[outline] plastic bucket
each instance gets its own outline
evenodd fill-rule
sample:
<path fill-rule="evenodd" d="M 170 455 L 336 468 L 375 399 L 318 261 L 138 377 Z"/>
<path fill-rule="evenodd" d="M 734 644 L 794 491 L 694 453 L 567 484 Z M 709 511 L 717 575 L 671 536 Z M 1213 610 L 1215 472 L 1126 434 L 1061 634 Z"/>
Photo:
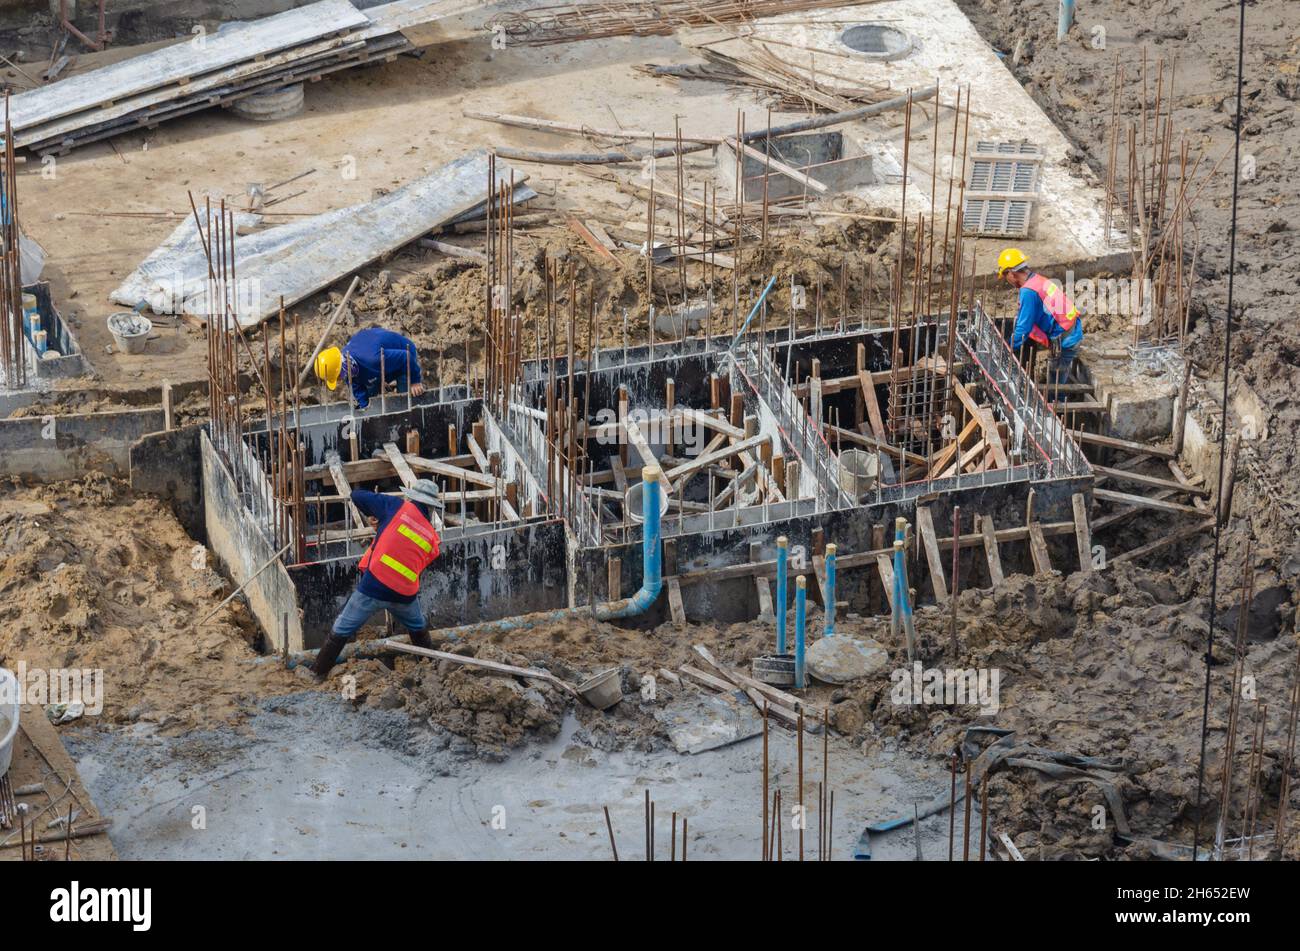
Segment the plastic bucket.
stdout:
<path fill-rule="evenodd" d="M 842 489 L 855 498 L 874 488 L 878 476 L 879 464 L 876 453 L 861 450 L 851 449 L 842 452 L 839 457 L 840 465 L 839 483 Z"/>
<path fill-rule="evenodd" d="M 152 330 L 152 322 L 144 316 L 134 312 L 120 312 L 108 316 L 107 325 L 119 349 L 129 354 L 138 354 L 144 351 L 149 335 Z"/>
<path fill-rule="evenodd" d="M 19 723 L 20 710 L 17 679 L 9 669 L 0 668 L 0 777 L 4 776 L 10 766 L 14 743 Z"/>

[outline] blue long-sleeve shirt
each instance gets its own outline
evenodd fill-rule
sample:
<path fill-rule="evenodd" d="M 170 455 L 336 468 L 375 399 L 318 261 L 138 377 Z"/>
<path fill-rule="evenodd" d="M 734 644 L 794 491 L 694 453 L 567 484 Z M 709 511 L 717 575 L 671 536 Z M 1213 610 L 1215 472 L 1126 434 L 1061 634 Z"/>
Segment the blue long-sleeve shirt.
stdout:
<path fill-rule="evenodd" d="M 1077 346 L 1083 340 L 1082 315 L 1076 320 L 1074 326 L 1068 331 L 1064 331 L 1044 305 L 1039 295 L 1033 290 L 1027 287 L 1021 287 L 1019 291 L 1019 309 L 1011 341 L 1012 350 L 1018 349 L 1028 337 L 1033 328 L 1037 327 L 1044 332 L 1050 341 L 1064 334 L 1061 345 L 1064 349 Z"/>
<path fill-rule="evenodd" d="M 382 353 L 384 376 L 388 382 L 396 382 L 403 393 L 411 384 L 422 382 L 417 348 L 414 343 L 402 335 L 385 329 L 375 327 L 357 331 L 345 345 L 344 352 L 347 362 L 342 375 L 345 380 L 350 376 L 354 398 L 361 409 L 367 408 L 370 397 L 378 394 Z M 410 380 L 406 380 L 409 356 Z"/>
<path fill-rule="evenodd" d="M 363 515 L 378 519 L 375 539 L 379 537 L 407 499 L 400 497 L 390 496 L 365 490 L 356 489 L 352 491 L 351 498 Z M 415 600 L 419 595 L 403 595 L 398 593 L 380 582 L 367 570 L 362 575 L 357 585 L 357 590 L 370 597 L 380 600 L 402 603 L 409 603 Z M 416 506 L 426 519 L 430 518 L 430 507 L 415 501 Z"/>

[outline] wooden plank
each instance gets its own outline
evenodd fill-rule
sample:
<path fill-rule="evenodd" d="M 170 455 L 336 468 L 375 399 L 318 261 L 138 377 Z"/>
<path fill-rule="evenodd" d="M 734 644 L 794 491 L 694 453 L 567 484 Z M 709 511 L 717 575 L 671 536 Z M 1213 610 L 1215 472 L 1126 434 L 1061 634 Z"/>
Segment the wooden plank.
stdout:
<path fill-rule="evenodd" d="M 1076 402 L 1055 402 L 1048 404 L 1059 414 L 1064 414 L 1068 412 L 1105 412 L 1109 409 L 1108 404 L 1097 401 L 1080 401 Z"/>
<path fill-rule="evenodd" d="M 771 583 L 768 579 L 755 575 L 754 579 L 759 606 L 758 620 L 774 620 L 774 610 Z"/>
<path fill-rule="evenodd" d="M 367 17 L 345 0 L 325 0 L 248 23 L 235 23 L 206 37 L 200 48 L 189 39 L 14 96 L 10 103 L 10 121 L 15 131 L 161 87 L 251 60 L 258 55 L 283 50 L 347 29 L 370 25 Z"/>
<path fill-rule="evenodd" d="M 617 489 L 620 494 L 625 494 L 628 489 L 628 479 L 623 465 L 618 455 L 615 454 L 610 457 L 610 465 L 613 478 Z"/>
<path fill-rule="evenodd" d="M 703 426 L 723 434 L 732 439 L 745 439 L 744 429 L 733 426 L 726 420 L 707 412 L 686 407 L 680 407 L 673 411 L 680 414 L 683 419 L 689 419 Z"/>
<path fill-rule="evenodd" d="M 1095 473 L 1118 481 L 1122 481 L 1153 488 L 1187 493 L 1198 496 L 1207 497 L 1211 494 L 1209 490 L 1190 485 L 1183 482 L 1156 477 L 1121 469 L 1105 467 L 1094 464 L 1093 468 Z"/>
<path fill-rule="evenodd" d="M 647 444 L 636 420 L 630 418 L 625 421 L 625 429 L 627 433 L 629 444 L 635 449 L 642 460 L 644 466 L 657 465 L 657 460 Z"/>
<path fill-rule="evenodd" d="M 946 604 L 949 598 L 949 592 L 944 571 L 942 558 L 938 548 L 937 539 L 929 506 L 917 506 L 917 523 L 925 553 L 936 600 L 941 604 Z"/>
<path fill-rule="evenodd" d="M 971 419 L 957 436 L 955 440 L 943 448 L 936 456 L 934 461 L 929 470 L 930 478 L 935 478 L 949 466 L 958 450 L 980 426 L 978 419 Z"/>
<path fill-rule="evenodd" d="M 1077 441 L 1131 452 L 1144 453 L 1166 459 L 1174 459 L 1178 456 L 1170 450 L 1151 446 L 1145 444 L 1078 430 L 1069 430 Z"/>
<path fill-rule="evenodd" d="M 369 525 L 369 521 L 362 514 L 350 497 L 353 491 L 343 470 L 341 461 L 335 460 L 329 464 L 331 474 L 335 485 L 341 495 L 347 497 L 346 505 L 356 523 L 356 527 L 361 528 Z"/>
<path fill-rule="evenodd" d="M 599 256 L 605 260 L 618 266 L 619 262 L 615 256 L 584 223 L 575 218 L 570 217 L 567 222 L 568 227 L 584 241 Z"/>
<path fill-rule="evenodd" d="M 668 597 L 673 623 L 679 625 L 685 625 L 686 621 L 679 580 L 675 577 L 670 577 L 667 581 Z"/>
<path fill-rule="evenodd" d="M 403 642 L 385 638 L 375 642 L 374 649 L 385 648 L 460 665 L 484 669 L 501 674 L 539 680 L 549 683 L 577 698 L 581 699 L 581 695 L 574 686 L 564 681 L 547 671 L 536 669 L 517 667 L 488 660 L 421 647 Z"/>
<path fill-rule="evenodd" d="M 1108 564 L 1131 561 L 1141 558 L 1214 527 L 1215 518 L 1188 525 L 1174 532 L 1168 533 L 1138 548 L 1121 554 L 1109 559 Z"/>
<path fill-rule="evenodd" d="M 752 437 L 711 452 L 703 454 L 687 462 L 668 470 L 664 474 L 667 482 L 676 482 L 679 477 L 687 477 L 699 469 L 716 463 L 729 457 L 755 448 L 768 441 L 770 437 L 766 434 L 759 434 Z M 681 486 L 675 486 L 672 491 L 677 491 Z"/>
<path fill-rule="evenodd" d="M 1093 570 L 1092 557 L 1091 533 L 1085 499 L 1081 493 L 1074 493 L 1072 497 L 1072 505 L 1076 542 L 1081 571 L 1088 572 Z"/>
<path fill-rule="evenodd" d="M 891 611 L 894 609 L 894 577 L 891 556 L 884 553 L 878 553 L 876 557 L 877 568 Z"/>
<path fill-rule="evenodd" d="M 1094 489 L 1093 494 L 1094 498 L 1159 511 L 1177 514 L 1192 514 L 1199 515 L 1203 514 L 1199 509 L 1189 506 L 1175 503 L 1155 498 L 1138 496 L 1104 489 Z"/>
<path fill-rule="evenodd" d="M 983 433 L 986 446 L 992 449 L 995 460 L 999 468 L 1010 468 L 1010 463 L 1006 453 L 991 409 L 979 405 L 961 382 L 953 380 L 953 389 L 974 420 L 978 420 Z"/>
<path fill-rule="evenodd" d="M 450 464 L 442 460 L 433 460 L 410 454 L 403 454 L 406 462 L 411 468 L 441 476 L 450 479 L 454 479 L 489 488 L 496 486 L 496 480 L 490 475 Z"/>
<path fill-rule="evenodd" d="M 447 256 L 468 260 L 483 264 L 488 262 L 487 255 L 475 249 L 462 247 L 451 243 L 431 238 L 423 238 L 418 241 L 419 246 Z"/>
<path fill-rule="evenodd" d="M 622 599 L 621 570 L 621 558 L 608 558 L 607 565 L 608 595 L 608 601 L 617 601 Z"/>
<path fill-rule="evenodd" d="M 755 679 L 717 661 L 709 650 L 702 645 L 695 644 L 692 649 L 721 676 L 742 688 L 748 688 L 757 692 L 770 702 L 782 703 L 796 712 L 801 706 L 805 711 L 805 718 L 811 715 L 820 722 L 823 711 L 822 707 L 790 694 L 774 686 Z"/>
<path fill-rule="evenodd" d="M 820 194 L 825 194 L 828 190 L 828 186 L 811 178 L 804 173 L 780 161 L 776 157 L 757 149 L 734 137 L 728 137 L 726 144 L 748 156 L 771 170 L 790 178 L 804 187 Z M 737 154 L 737 162 L 743 164 L 743 159 Z"/>
<path fill-rule="evenodd" d="M 1041 524 L 1037 520 L 1028 524 L 1030 546 L 1030 550 L 1036 574 L 1047 574 L 1053 571 Z"/>
<path fill-rule="evenodd" d="M 25 824 L 29 840 L 34 823 L 38 830 L 38 840 L 45 835 L 57 835 L 46 846 L 44 858 L 62 860 L 66 846 L 62 827 L 57 834 L 46 830 L 47 823 L 61 816 L 66 819 L 70 802 L 80 815 L 74 819 L 74 831 L 69 853 L 72 861 L 110 861 L 118 858 L 108 835 L 102 831 L 92 834 L 89 830 L 102 828 L 101 823 L 106 821 L 91 798 L 54 725 L 50 723 L 42 706 L 24 704 L 19 706 L 19 723 L 14 737 L 8 777 L 14 790 L 29 786 L 39 787 L 39 791 L 18 797 L 17 802 L 26 804 L 28 811 Z M 0 838 L 8 841 L 0 848 L 0 861 L 22 861 L 19 818 L 14 815 L 11 828 L 0 832 Z M 78 835 L 86 829 L 86 836 Z"/>
<path fill-rule="evenodd" d="M 874 387 L 874 382 L 871 374 L 864 370 L 858 374 L 860 386 L 867 409 L 868 418 L 872 431 L 876 438 L 887 445 L 889 441 L 883 421 L 881 410 Z"/>
<path fill-rule="evenodd" d="M 984 426 L 984 430 L 993 460 L 997 468 L 1010 468 L 1011 464 L 1005 449 L 1001 433 L 991 409 L 984 409 L 981 415 Z"/>
<path fill-rule="evenodd" d="M 383 449 L 388 458 L 392 462 L 393 466 L 404 486 L 411 487 L 417 480 L 415 474 L 395 443 L 391 442 L 383 443 Z"/>
<path fill-rule="evenodd" d="M 736 685 L 721 679 L 689 665 L 681 665 L 678 670 L 689 677 L 721 693 L 730 694 L 735 692 L 739 689 Z"/>
<path fill-rule="evenodd" d="M 989 571 L 993 586 L 999 586 L 1005 582 L 996 533 L 996 529 L 992 518 L 988 516 L 980 516 L 981 530 Z"/>

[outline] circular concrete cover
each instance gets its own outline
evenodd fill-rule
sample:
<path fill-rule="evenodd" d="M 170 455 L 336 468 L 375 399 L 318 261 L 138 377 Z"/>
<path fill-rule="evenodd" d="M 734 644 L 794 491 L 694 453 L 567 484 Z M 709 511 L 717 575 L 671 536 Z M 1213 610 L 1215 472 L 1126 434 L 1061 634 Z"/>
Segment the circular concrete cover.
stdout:
<path fill-rule="evenodd" d="M 808 650 L 807 661 L 808 670 L 817 679 L 826 683 L 841 684 L 877 673 L 888 664 L 888 652 L 876 642 L 856 640 L 843 635 L 835 635 L 817 640 Z"/>
<path fill-rule="evenodd" d="M 844 31 L 840 39 L 846 46 L 870 59 L 881 61 L 892 61 L 903 57 L 910 53 L 914 45 L 913 40 L 907 33 L 883 23 L 868 22 L 851 27 Z"/>

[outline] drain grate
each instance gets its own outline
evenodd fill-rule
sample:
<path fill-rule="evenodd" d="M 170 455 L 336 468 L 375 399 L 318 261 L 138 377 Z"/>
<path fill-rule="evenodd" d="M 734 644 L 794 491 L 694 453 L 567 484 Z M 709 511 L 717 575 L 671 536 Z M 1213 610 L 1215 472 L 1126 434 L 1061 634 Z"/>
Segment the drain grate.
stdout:
<path fill-rule="evenodd" d="M 1026 142 L 1001 142 L 979 141 L 971 158 L 963 217 L 963 229 L 967 234 L 1012 237 L 1028 236 L 1038 189 L 1038 177 L 1042 156 L 1038 147 Z"/>

